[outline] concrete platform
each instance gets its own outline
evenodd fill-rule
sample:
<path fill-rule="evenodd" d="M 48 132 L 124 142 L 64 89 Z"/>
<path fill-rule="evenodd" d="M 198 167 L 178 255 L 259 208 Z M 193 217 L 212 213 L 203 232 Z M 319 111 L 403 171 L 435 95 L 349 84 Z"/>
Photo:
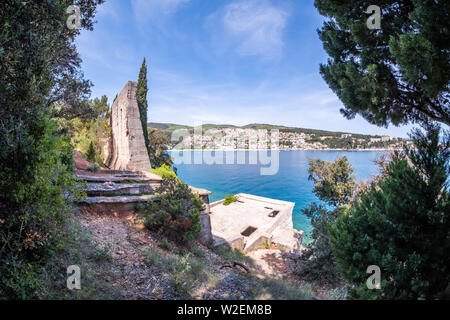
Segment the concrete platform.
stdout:
<path fill-rule="evenodd" d="M 279 242 L 279 249 L 285 251 L 296 251 L 301 245 L 301 240 L 297 238 L 296 233 L 293 227 L 292 217 L 292 213 L 295 203 L 267 198 L 246 194 L 238 194 L 238 201 L 226 206 L 223 205 L 223 200 L 210 204 L 210 212 L 212 232 L 214 238 L 218 244 L 226 244 L 234 249 L 238 249 L 245 252 L 263 248 L 268 248 L 274 243 Z"/>

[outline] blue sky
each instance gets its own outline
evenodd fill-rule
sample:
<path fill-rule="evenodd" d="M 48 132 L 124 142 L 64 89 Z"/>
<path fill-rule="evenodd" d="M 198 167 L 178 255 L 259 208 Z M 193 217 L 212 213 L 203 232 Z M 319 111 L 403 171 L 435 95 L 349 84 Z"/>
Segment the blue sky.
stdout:
<path fill-rule="evenodd" d="M 93 32 L 83 31 L 77 41 L 78 50 L 83 61 L 82 67 L 86 77 L 94 83 L 93 97 L 107 95 L 110 102 L 129 79 L 136 82 L 143 57 L 147 58 L 149 86 L 149 121 L 196 125 L 203 123 L 229 124 L 242 125 L 252 123 L 267 123 L 299 127 L 372 134 L 386 134 L 405 137 L 411 127 L 398 127 L 380 128 L 369 124 L 361 117 L 348 121 L 339 112 L 342 104 L 319 75 L 319 64 L 327 61 L 327 56 L 318 37 L 316 30 L 322 25 L 323 19 L 314 7 L 313 0 L 108 0 L 99 7 Z"/>

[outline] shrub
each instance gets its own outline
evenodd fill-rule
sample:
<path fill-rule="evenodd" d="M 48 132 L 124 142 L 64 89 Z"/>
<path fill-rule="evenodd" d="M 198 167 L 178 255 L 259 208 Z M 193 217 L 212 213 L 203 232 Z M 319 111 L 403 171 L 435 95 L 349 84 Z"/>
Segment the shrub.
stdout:
<path fill-rule="evenodd" d="M 281 279 L 272 278 L 268 278 L 268 277 L 261 280 L 253 289 L 253 299 L 258 300 L 266 299 L 271 300 L 311 300 L 314 296 L 312 291 L 310 288 L 303 286 L 301 288 L 289 284 Z"/>
<path fill-rule="evenodd" d="M 32 177 L 24 177 L 11 182 L 12 177 L 4 172 L 0 173 L 1 187 L 0 198 L 0 257 L 0 296 L 16 299 L 35 298 L 42 283 L 36 276 L 46 259 L 52 255 L 53 250 L 61 244 L 64 238 L 64 233 L 61 229 L 65 224 L 70 206 L 62 191 L 66 191 L 77 197 L 81 197 L 81 191 L 77 187 L 71 171 L 72 167 L 68 153 L 70 149 L 66 139 L 58 137 L 56 133 L 56 123 L 47 119 L 43 122 L 42 136 L 39 142 L 34 146 L 36 154 L 41 156 L 41 160 L 28 169 Z M 12 192 L 12 197 L 5 198 L 7 184 Z"/>
<path fill-rule="evenodd" d="M 226 206 L 227 206 L 234 202 L 238 201 L 238 197 L 234 195 L 227 195 L 224 200 L 223 205 Z"/>
<path fill-rule="evenodd" d="M 200 260 L 193 257 L 189 254 L 181 256 L 173 256 L 174 259 L 171 264 L 171 275 L 169 279 L 175 290 L 179 294 L 184 297 L 190 297 L 194 289 L 198 287 L 202 280 L 206 278 L 205 268 L 205 264 Z"/>
<path fill-rule="evenodd" d="M 171 251 L 173 248 L 172 244 L 165 238 L 163 238 L 159 244 L 158 246 L 162 249 L 167 251 Z"/>
<path fill-rule="evenodd" d="M 188 245 L 199 237 L 201 229 L 200 214 L 203 209 L 203 203 L 201 199 L 190 191 L 188 185 L 178 182 L 174 177 L 169 178 L 163 178 L 160 188 L 156 191 L 160 194 L 159 200 L 153 200 L 138 206 L 138 210 L 145 219 L 144 224 L 149 229 L 157 232 L 180 244 Z"/>
<path fill-rule="evenodd" d="M 311 236 L 312 242 L 307 246 L 308 250 L 304 252 L 297 260 L 296 271 L 301 277 L 315 281 L 322 281 L 335 282 L 340 279 L 339 271 L 332 253 L 329 237 L 329 226 L 333 224 L 342 211 L 348 210 L 348 203 L 353 196 L 356 185 L 354 181 L 353 170 L 346 157 L 341 157 L 332 162 L 315 159 L 309 161 L 310 167 L 308 171 L 310 180 L 314 181 L 314 193 L 320 200 L 325 201 L 328 206 L 315 203 L 311 203 L 308 207 L 301 210 L 310 220 L 313 228 Z"/>
<path fill-rule="evenodd" d="M 164 163 L 161 167 L 154 169 L 152 169 L 149 171 L 160 176 L 163 178 L 172 178 L 176 180 L 177 182 L 181 182 L 178 178 L 175 172 L 171 169 L 169 165 L 165 164 Z"/>
<path fill-rule="evenodd" d="M 75 38 L 82 31 L 62 27 L 66 22 L 67 1 L 24 2 L 20 1 L 2 1 L 0 15 L 1 26 L 0 33 L 0 131 L 0 297 L 10 299 L 36 298 L 43 280 L 37 277 L 48 259 L 64 238 L 64 234 L 61 230 L 65 223 L 66 213 L 70 207 L 64 193 L 72 193 L 74 185 L 72 170 L 73 165 L 67 140 L 60 137 L 55 122 L 49 119 L 64 115 L 84 113 L 84 101 L 90 92 L 91 83 L 84 79 L 80 67 L 81 61 L 76 50 Z M 103 1 L 77 1 L 81 8 L 83 29 L 92 29 L 96 6 Z"/>
<path fill-rule="evenodd" d="M 148 264 L 157 268 L 162 272 L 168 273 L 170 274 L 169 281 L 176 293 L 183 297 L 190 297 L 192 293 L 207 276 L 205 269 L 205 263 L 198 259 L 193 257 L 191 253 L 187 253 L 182 255 L 170 254 L 165 255 L 154 249 L 149 249 L 145 252 L 147 260 L 146 260 Z"/>
<path fill-rule="evenodd" d="M 205 251 L 197 247 L 193 247 L 192 249 L 191 247 L 191 252 L 194 256 L 202 258 L 203 256 L 204 258 L 206 254 Z"/>
<path fill-rule="evenodd" d="M 88 151 L 87 151 L 86 155 L 86 159 L 91 163 L 95 163 L 96 157 L 95 149 L 94 148 L 92 140 L 89 145 Z"/>
<path fill-rule="evenodd" d="M 88 169 L 87 167 L 87 171 L 91 172 L 96 173 L 100 170 L 100 167 L 96 164 L 91 165 Z"/>
<path fill-rule="evenodd" d="M 439 144 L 439 128 L 430 126 L 426 135 L 417 130 L 413 134 L 415 148 L 401 153 L 397 153 L 387 167 L 384 177 L 372 186 L 350 210 L 341 214 L 336 223 L 330 228 L 332 249 L 344 277 L 358 288 L 350 291 L 351 297 L 368 299 L 434 299 L 442 297 L 444 291 L 450 280 L 450 218 L 448 185 L 450 152 L 450 142 L 448 132 L 444 139 L 444 143 Z M 366 285 L 367 277 L 366 270 L 369 265 L 378 265 L 381 270 L 381 290 L 369 290 Z"/>

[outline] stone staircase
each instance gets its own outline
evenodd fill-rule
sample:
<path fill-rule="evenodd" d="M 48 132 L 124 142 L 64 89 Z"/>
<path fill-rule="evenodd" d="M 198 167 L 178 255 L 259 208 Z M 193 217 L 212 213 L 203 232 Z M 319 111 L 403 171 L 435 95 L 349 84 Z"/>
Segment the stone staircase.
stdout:
<path fill-rule="evenodd" d="M 76 174 L 77 178 L 83 180 L 87 183 L 87 191 L 86 189 L 87 198 L 78 202 L 82 210 L 88 210 L 97 213 L 119 214 L 131 212 L 135 210 L 136 204 L 156 198 L 155 191 L 159 186 L 162 180 L 161 176 L 147 172 L 111 170 L 102 170 L 95 173 L 79 170 Z"/>
<path fill-rule="evenodd" d="M 136 213 L 136 205 L 140 203 L 158 199 L 159 196 L 155 194 L 162 181 L 161 177 L 150 172 L 138 171 L 102 170 L 95 173 L 81 170 L 77 170 L 76 175 L 77 178 L 85 181 L 87 185 L 86 193 L 87 197 L 77 203 L 82 212 L 97 214 L 111 214 L 117 216 L 124 216 Z M 199 196 L 204 203 L 205 209 L 200 216 L 200 221 L 202 225 L 202 229 L 199 241 L 207 245 L 212 238 L 210 217 L 209 196 L 211 192 L 207 190 L 190 186 L 191 191 Z"/>

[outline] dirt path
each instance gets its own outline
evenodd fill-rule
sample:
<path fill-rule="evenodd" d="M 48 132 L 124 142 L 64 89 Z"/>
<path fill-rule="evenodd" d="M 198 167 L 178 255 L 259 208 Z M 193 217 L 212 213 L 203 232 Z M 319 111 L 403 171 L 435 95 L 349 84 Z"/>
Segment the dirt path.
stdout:
<path fill-rule="evenodd" d="M 180 253 L 180 248 L 176 247 L 161 249 L 162 238 L 148 231 L 136 219 L 134 215 L 130 215 L 123 217 L 115 217 L 110 215 L 78 214 L 77 218 L 83 227 L 89 231 L 93 240 L 105 249 L 112 260 L 112 276 L 110 280 L 113 287 L 118 289 L 122 299 L 181 299 L 185 298 L 174 285 L 173 278 L 174 274 L 154 264 L 149 264 L 147 251 L 161 252 L 164 256 L 183 257 L 187 253 Z M 238 258 L 213 251 L 200 244 L 195 244 L 196 249 L 202 253 L 201 258 L 195 258 L 204 264 L 203 271 L 205 278 L 195 283 L 191 298 L 196 299 L 253 299 L 257 297 L 278 298 L 286 298 L 283 286 L 287 285 L 286 280 L 293 279 L 292 268 L 292 262 L 288 255 L 275 250 L 259 250 L 251 253 L 243 262 L 250 270 L 249 275 L 243 268 L 220 268 Z M 275 279 L 284 279 L 279 283 L 274 284 L 278 291 L 272 290 Z M 301 293 L 295 292 L 294 297 L 303 297 Z M 269 277 L 272 282 L 266 282 Z"/>

